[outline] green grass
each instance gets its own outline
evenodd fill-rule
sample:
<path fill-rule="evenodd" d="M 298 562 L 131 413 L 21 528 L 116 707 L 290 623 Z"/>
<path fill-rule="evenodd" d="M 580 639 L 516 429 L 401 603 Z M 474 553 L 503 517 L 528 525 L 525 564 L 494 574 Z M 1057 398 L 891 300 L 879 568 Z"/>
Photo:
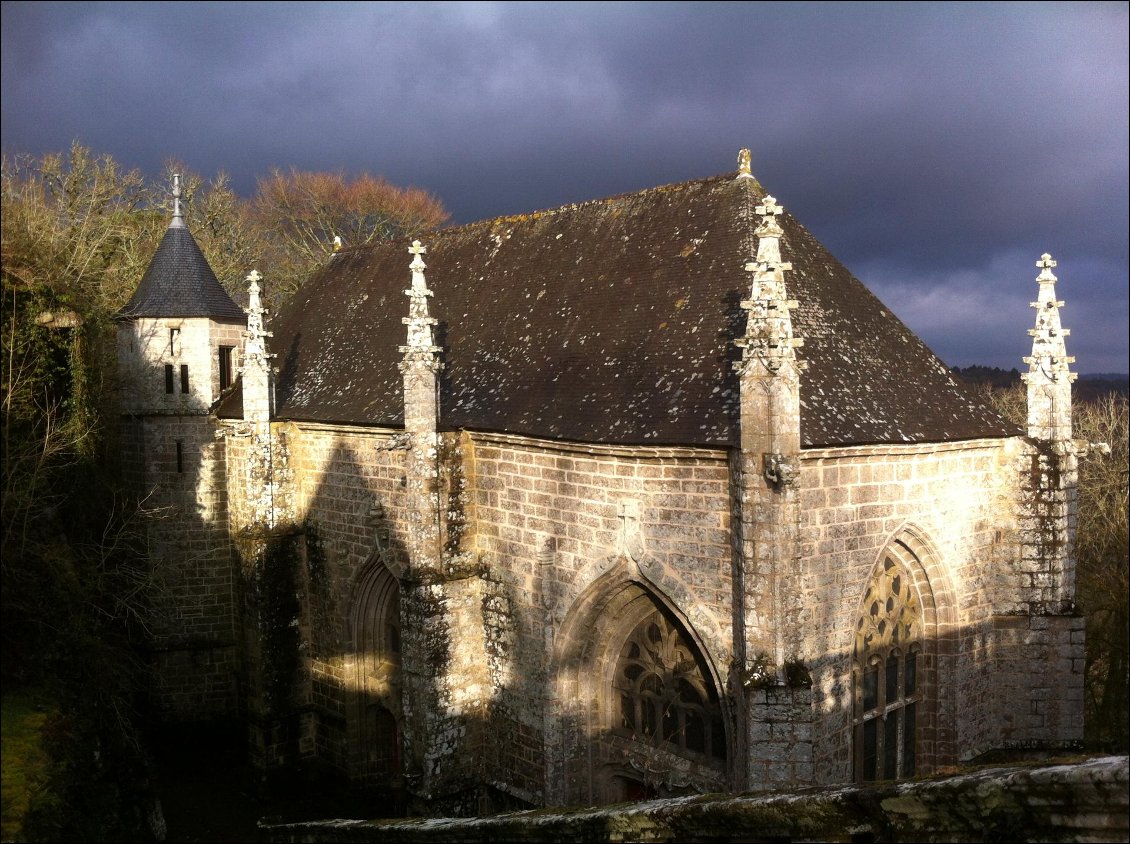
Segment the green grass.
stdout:
<path fill-rule="evenodd" d="M 49 713 L 51 700 L 39 690 L 23 689 L 0 694 L 0 841 L 9 842 L 22 840 L 22 823 L 28 808 L 33 787 L 46 769 L 48 761 L 42 748 L 41 729 Z"/>

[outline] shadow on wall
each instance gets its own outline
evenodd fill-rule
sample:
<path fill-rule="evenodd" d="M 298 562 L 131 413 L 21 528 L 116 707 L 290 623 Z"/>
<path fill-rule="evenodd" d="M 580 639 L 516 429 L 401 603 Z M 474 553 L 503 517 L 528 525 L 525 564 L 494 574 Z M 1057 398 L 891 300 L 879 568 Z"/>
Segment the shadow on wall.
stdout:
<path fill-rule="evenodd" d="M 998 617 L 973 630 L 940 624 L 931 579 L 911 543 L 894 540 L 860 588 L 853 647 L 785 666 L 784 678 L 755 655 L 742 671 L 715 665 L 685 612 L 625 563 L 591 585 L 556 629 L 536 560 L 511 559 L 512 578 L 457 553 L 443 572 L 411 572 L 407 566 L 405 453 L 392 433 L 353 435 L 310 428 L 290 437 L 291 458 L 317 466 L 318 485 L 303 502 L 288 557 L 297 571 L 279 592 L 298 596 L 292 607 L 270 623 L 295 632 L 284 644 L 295 666 L 284 709 L 259 704 L 265 764 L 325 766 L 398 811 L 469 815 L 539 804 L 591 804 L 735 789 L 746 778 L 751 789 L 823 782 L 911 777 L 955 764 L 956 731 L 963 730 L 962 747 L 1039 744 L 1041 737 L 1081 735 L 1073 686 L 1061 697 L 1048 687 L 1049 665 L 1066 676 L 1082 671 L 1082 644 L 1070 641 L 1082 626 L 1079 618 Z M 998 685 L 979 687 L 958 711 L 959 659 L 980 661 Z M 446 513 L 443 518 L 474 530 L 474 518 Z"/>

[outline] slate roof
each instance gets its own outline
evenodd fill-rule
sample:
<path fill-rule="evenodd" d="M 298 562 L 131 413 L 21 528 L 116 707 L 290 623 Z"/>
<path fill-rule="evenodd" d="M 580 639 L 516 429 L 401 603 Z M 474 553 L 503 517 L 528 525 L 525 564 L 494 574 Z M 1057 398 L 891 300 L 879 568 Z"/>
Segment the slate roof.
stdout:
<path fill-rule="evenodd" d="M 743 266 L 756 252 L 756 204 L 765 194 L 758 182 L 730 174 L 526 215 L 500 218 L 439 231 L 424 237 L 427 285 L 435 292 L 430 304 L 442 353 L 441 428 L 486 430 L 593 443 L 732 446 L 738 443 L 738 379 L 731 366 L 740 354 L 732 342 L 743 333 L 746 315 L 738 303 L 750 295 L 751 275 Z M 789 295 L 801 304 L 793 313 L 795 334 L 806 341 L 797 354 L 810 364 L 801 381 L 803 443 L 806 447 L 874 443 L 940 441 L 1015 435 L 1016 431 L 953 377 L 941 361 L 787 212 L 781 254 L 795 268 L 785 276 Z M 305 284 L 271 326 L 279 374 L 276 416 L 281 419 L 396 426 L 403 424 L 399 345 L 405 342 L 410 257 L 407 240 L 343 251 Z M 238 399 L 221 411 L 238 413 Z"/>
<path fill-rule="evenodd" d="M 236 320 L 242 322 L 246 319 L 244 312 L 223 289 L 195 240 L 187 228 L 182 225 L 171 225 L 166 232 L 138 287 L 129 301 L 117 314 L 121 318 L 156 317 L 207 317 L 220 321 Z"/>

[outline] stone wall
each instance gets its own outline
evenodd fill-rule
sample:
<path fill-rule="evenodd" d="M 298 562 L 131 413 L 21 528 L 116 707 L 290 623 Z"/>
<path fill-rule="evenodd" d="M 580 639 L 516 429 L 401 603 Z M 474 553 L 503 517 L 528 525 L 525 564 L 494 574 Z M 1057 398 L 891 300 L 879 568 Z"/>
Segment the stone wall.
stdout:
<path fill-rule="evenodd" d="M 723 694 L 732 656 L 732 608 L 729 471 L 726 452 L 699 449 L 621 448 L 535 441 L 517 437 L 474 435 L 473 440 L 477 546 L 497 585 L 491 635 L 499 644 L 492 658 L 493 714 L 503 734 L 523 737 L 519 743 L 504 743 L 494 758 L 496 784 L 531 802 L 563 802 L 589 793 L 593 784 L 566 775 L 569 738 L 559 731 L 579 717 L 594 732 L 612 727 L 612 714 L 605 701 L 594 702 L 607 723 L 590 723 L 591 713 L 572 712 L 575 703 L 564 681 L 560 659 L 568 652 L 599 649 L 600 642 L 588 641 L 602 625 L 589 618 L 575 624 L 586 599 L 634 579 L 681 611 L 715 671 L 719 694 Z M 607 676 L 612 666 L 599 664 L 591 669 Z"/>
<path fill-rule="evenodd" d="M 123 381 L 122 412 L 144 414 L 205 412 L 220 395 L 219 380 L 218 347 L 223 346 L 233 347 L 233 374 L 236 370 L 244 326 L 239 323 L 220 323 L 204 318 L 167 319 L 144 318 L 124 321 L 119 325 L 119 375 Z M 173 365 L 173 392 L 166 391 L 165 365 Z M 188 367 L 189 392 L 182 391 L 181 366 Z"/>
<path fill-rule="evenodd" d="M 215 322 L 205 318 L 159 319 L 122 320 L 118 329 L 119 374 L 122 384 L 124 478 L 138 496 L 147 518 L 148 553 L 157 587 L 151 641 L 154 669 L 154 704 L 168 719 L 181 720 L 235 716 L 238 706 L 238 679 L 240 667 L 234 558 L 228 530 L 226 459 L 224 443 L 214 439 L 215 424 L 206 411 L 219 395 L 218 346 L 241 347 L 241 324 Z"/>
<path fill-rule="evenodd" d="M 263 840 L 277 842 L 503 842 L 788 842 L 792 841 L 949 842 L 1020 841 L 1069 842 L 1122 842 L 1130 833 L 1128 818 L 1128 766 L 1126 757 L 1105 757 L 1078 763 L 1022 768 L 995 768 L 934 780 L 863 787 L 815 788 L 769 795 L 720 796 L 712 795 L 563 812 L 528 812 L 478 819 L 415 819 L 395 821 L 330 820 L 295 824 L 259 825 Z"/>
<path fill-rule="evenodd" d="M 850 781 L 853 695 L 851 672 L 854 633 L 868 577 L 893 539 L 909 542 L 922 563 L 917 589 L 924 594 L 923 620 L 937 645 L 923 678 L 929 694 L 936 694 L 937 711 L 921 724 L 933 746 L 926 767 L 951 764 L 1002 742 L 1002 712 L 1029 705 L 1020 688 L 995 683 L 996 615 L 1015 607 L 1005 599 L 1016 594 L 1023 576 L 1013 565 L 1020 555 L 1017 517 L 1019 477 L 1013 472 L 1019 441 L 977 441 L 961 443 L 809 450 L 802 454 L 799 570 L 783 591 L 795 604 L 789 654 L 801 657 L 811 671 L 816 718 L 814 741 L 818 782 Z M 1057 681 L 1062 689 L 1081 680 L 1069 671 Z"/>
<path fill-rule="evenodd" d="M 324 554 L 322 569 L 308 578 L 307 650 L 311 683 L 299 698 L 320 724 L 314 731 L 317 753 L 343 769 L 351 765 L 350 720 L 358 661 L 348 624 L 359 578 L 378 558 L 401 580 L 405 642 L 404 671 L 427 676 L 431 724 L 419 725 L 409 700 L 405 728 L 411 745 L 425 729 L 429 735 L 418 773 L 453 787 L 460 779 L 488 781 L 528 803 L 544 801 L 550 723 L 560 716 L 553 679 L 554 636 L 581 595 L 630 560 L 635 574 L 685 613 L 723 684 L 731 657 L 729 487 L 726 453 L 684 449 L 627 449 L 567 446 L 515 437 L 445 435 L 437 456 L 437 482 L 444 488 L 444 571 L 422 577 L 408 566 L 407 468 L 403 439 L 392 432 L 331 426 L 274 424 L 271 438 L 286 441 L 287 507 L 277 520 L 311 528 Z M 260 446 L 237 423 L 229 426 L 231 511 L 236 534 L 256 513 L 253 451 Z M 408 660 L 408 648 L 425 655 L 423 664 Z M 417 631 L 430 624 L 434 632 L 421 639 Z M 436 628 L 437 613 L 447 620 Z"/>
<path fill-rule="evenodd" d="M 1080 615 L 1007 615 L 993 618 L 995 645 L 991 675 L 997 686 L 990 699 L 997 702 L 996 716 L 1001 726 L 992 747 L 1015 748 L 1081 746 L 1083 735 L 1085 643 L 1085 619 Z M 970 757 L 979 748 L 969 748 Z"/>
<path fill-rule="evenodd" d="M 371 566 L 386 566 L 398 577 L 406 572 L 404 484 L 404 454 L 391 431 L 316 425 L 271 424 L 268 437 L 258 436 L 251 427 L 239 422 L 226 424 L 225 435 L 230 455 L 228 477 L 233 536 L 249 538 L 242 556 L 244 589 L 249 598 L 260 590 L 263 572 L 256 569 L 256 559 L 271 536 L 296 532 L 304 538 L 296 586 L 301 589 L 298 647 L 304 669 L 292 698 L 292 709 L 302 713 L 301 726 L 289 730 L 289 739 L 300 733 L 299 755 L 316 756 L 345 771 L 354 761 L 350 738 L 357 739 L 359 661 L 350 618 L 357 585 Z M 261 721 L 260 754 L 265 758 L 285 754 L 271 749 L 269 707 L 262 690 L 254 687 L 254 670 L 249 672 L 249 711 Z M 265 631 L 256 628 L 265 621 L 259 605 L 245 604 L 244 613 L 252 665 Z M 276 528 L 268 529 L 259 521 L 265 517 Z M 315 547 L 312 555 L 305 548 L 307 541 Z"/>
<path fill-rule="evenodd" d="M 700 650 L 732 727 L 744 718 L 750 735 L 728 737 L 730 787 L 764 788 L 849 781 L 853 775 L 853 637 L 868 579 L 896 539 L 916 561 L 915 586 L 923 595 L 922 621 L 931 644 L 921 670 L 923 746 L 920 773 L 1007 743 L 1068 743 L 1078 734 L 1081 632 L 1077 619 L 1008 615 L 1021 580 L 1017 461 L 1024 446 L 1017 440 L 810 450 L 803 453 L 798 487 L 797 565 L 782 567 L 779 586 L 784 657 L 797 676 L 753 678 L 748 667 L 735 679 L 735 572 L 741 565 L 733 534 L 735 460 L 724 450 L 595 446 L 480 433 L 443 434 L 436 443 L 434 477 L 423 488 L 442 502 L 434 516 L 443 550 L 438 568 L 414 572 L 409 559 L 411 521 L 406 438 L 394 431 L 326 425 L 273 423 L 267 446 L 237 423 L 228 427 L 229 491 L 234 532 L 250 524 L 269 493 L 276 523 L 305 531 L 318 548 L 318 562 L 305 561 L 301 649 L 309 669 L 295 704 L 304 712 L 303 751 L 348 771 L 357 764 L 362 668 L 351 620 L 361 581 L 374 566 L 387 566 L 401 589 L 404 775 L 432 797 L 483 782 L 529 805 L 601 799 L 594 769 L 608 754 L 588 744 L 616 721 L 606 687 L 616 657 L 602 637 L 624 634 L 599 617 L 605 596 L 631 588 L 672 614 Z M 269 462 L 275 482 L 268 489 L 257 476 Z M 1035 707 L 1020 726 L 1016 713 Z M 1063 659 L 1039 662 L 1044 651 Z"/>
<path fill-rule="evenodd" d="M 150 563 L 159 588 L 151 643 L 155 664 L 155 703 L 169 718 L 189 720 L 236 715 L 240 659 L 238 653 L 235 563 L 227 523 L 226 464 L 224 442 L 213 437 L 213 426 L 205 416 L 149 416 L 127 426 L 143 444 L 143 504 L 149 515 L 147 527 Z"/>

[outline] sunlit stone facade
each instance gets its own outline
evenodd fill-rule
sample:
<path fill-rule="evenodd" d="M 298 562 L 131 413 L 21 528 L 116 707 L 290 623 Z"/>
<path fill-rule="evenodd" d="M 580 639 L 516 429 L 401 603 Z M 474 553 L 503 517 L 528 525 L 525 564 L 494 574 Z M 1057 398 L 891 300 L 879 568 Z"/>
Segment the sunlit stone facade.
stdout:
<path fill-rule="evenodd" d="M 335 324 L 323 342 L 284 325 L 271 345 L 245 355 L 244 381 L 190 418 L 203 459 L 183 497 L 197 506 L 154 528 L 153 536 L 189 547 L 206 529 L 224 549 L 212 566 L 220 582 L 188 579 L 169 599 L 182 610 L 225 588 L 225 659 L 206 663 L 203 639 L 183 676 L 225 673 L 234 692 L 211 710 L 171 681 L 156 688 L 166 711 L 177 717 L 235 715 L 250 726 L 254 759 L 266 769 L 318 759 L 362 787 L 394 795 L 420 811 L 474 813 L 511 806 L 602 803 L 660 795 L 761 789 L 924 774 L 1000 747 L 1069 746 L 1082 738 L 1083 624 L 1073 610 L 1074 447 L 1062 424 L 1013 433 L 970 397 L 953 406 L 990 419 L 981 429 L 921 420 L 921 408 L 851 414 L 879 384 L 857 384 L 833 359 L 808 288 L 832 263 L 800 248 L 801 236 L 745 168 L 734 177 L 685 190 L 732 192 L 741 202 L 734 272 L 742 291 L 730 304 L 730 337 L 718 340 L 718 373 L 709 374 L 731 391 L 732 434 L 639 436 L 572 438 L 526 425 L 449 424 L 450 414 L 494 401 L 464 391 L 467 364 L 451 354 L 463 336 L 441 306 L 446 290 L 429 276 L 454 260 L 450 247 L 396 244 L 403 268 L 379 306 L 404 315 L 399 334 L 367 334 L 395 382 L 399 417 L 294 410 L 296 397 L 338 374 L 303 362 L 304 343 L 342 344 Z M 576 234 L 572 214 L 627 215 L 636 197 L 519 220 L 548 241 Z M 166 484 L 168 440 L 147 434 L 132 445 L 146 484 Z M 140 430 L 164 424 L 160 389 L 130 406 Z M 568 385 L 569 369 L 547 365 L 522 373 L 518 386 L 496 379 L 500 394 L 546 378 Z M 327 287 L 370 254 L 344 251 L 310 285 Z M 382 375 L 360 371 L 333 388 L 346 399 Z M 244 341 L 267 338 L 255 296 Z M 491 259 L 518 242 L 494 233 L 483 241 Z M 574 412 L 616 417 L 616 402 L 594 409 L 581 394 Z M 859 325 L 893 319 L 868 298 Z M 693 291 L 669 297 L 674 314 L 693 306 Z M 632 373 L 633 359 L 608 356 L 604 365 Z M 706 250 L 701 238 L 678 253 L 686 261 Z M 720 430 L 700 403 L 703 431 Z M 860 399 L 835 396 L 846 383 Z M 646 330 L 669 331 L 659 316 Z M 531 348 L 533 328 L 515 341 Z"/>

